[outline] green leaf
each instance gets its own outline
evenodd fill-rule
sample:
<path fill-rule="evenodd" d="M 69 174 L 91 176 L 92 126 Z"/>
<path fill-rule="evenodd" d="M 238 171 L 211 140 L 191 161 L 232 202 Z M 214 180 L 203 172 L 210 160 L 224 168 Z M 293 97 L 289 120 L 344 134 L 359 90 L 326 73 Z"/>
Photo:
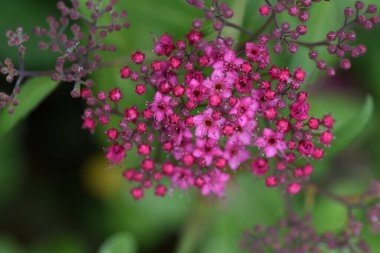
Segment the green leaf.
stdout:
<path fill-rule="evenodd" d="M 1 236 L 0 237 L 0 253 L 21 253 L 25 252 L 13 239 L 7 236 L 3 235 Z"/>
<path fill-rule="evenodd" d="M 19 151 L 22 149 L 21 144 L 21 136 L 22 132 L 17 127 L 16 131 L 12 131 L 12 133 L 7 135 L 3 138 L 0 139 L 0 208 L 5 205 L 10 201 L 14 199 L 23 187 L 22 186 L 24 181 L 22 176 L 26 173 L 23 172 L 24 157 L 24 153 Z"/>
<path fill-rule="evenodd" d="M 372 117 L 374 110 L 374 102 L 372 96 L 368 95 L 363 106 L 359 112 L 348 121 L 344 125 L 337 129 L 335 131 L 336 140 L 333 142 L 331 152 L 330 150 L 330 155 L 335 154 L 342 150 L 349 145 L 358 138 L 364 133 L 366 128 Z"/>
<path fill-rule="evenodd" d="M 126 233 L 116 233 L 104 241 L 99 250 L 99 253 L 132 253 L 137 252 L 137 245 L 135 239 L 130 234 Z"/>
<path fill-rule="evenodd" d="M 24 118 L 38 106 L 58 85 L 58 83 L 51 80 L 50 77 L 37 77 L 30 79 L 21 87 L 21 91 L 17 98 L 21 103 L 15 108 L 14 114 L 10 114 L 5 110 L 0 111 L 0 137 L 7 133 L 9 131 L 20 121 Z"/>

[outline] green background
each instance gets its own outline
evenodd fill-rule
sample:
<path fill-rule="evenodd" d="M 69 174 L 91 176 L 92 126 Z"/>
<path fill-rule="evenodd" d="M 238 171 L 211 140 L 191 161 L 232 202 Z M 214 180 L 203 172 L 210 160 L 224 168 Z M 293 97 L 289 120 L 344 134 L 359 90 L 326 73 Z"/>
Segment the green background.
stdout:
<path fill-rule="evenodd" d="M 101 148 L 105 140 L 101 130 L 93 135 L 81 129 L 81 115 L 85 106 L 81 101 L 70 98 L 71 84 L 62 84 L 32 111 L 33 106 L 41 94 L 34 94 L 33 84 L 27 82 L 23 113 L 16 118 L 25 118 L 19 123 L 0 112 L 0 253 L 79 253 L 94 252 L 109 253 L 128 252 L 229 253 L 240 252 L 239 243 L 243 229 L 250 229 L 255 223 L 272 224 L 283 215 L 282 201 L 277 191 L 263 187 L 263 183 L 248 172 L 237 173 L 227 189 L 227 199 L 201 198 L 194 192 L 184 192 L 176 191 L 163 199 L 156 198 L 150 194 L 138 202 L 133 201 L 129 195 L 130 186 L 120 178 L 123 167 L 109 168 Z M 337 138 L 324 159 L 316 164 L 316 171 L 311 180 L 335 192 L 343 194 L 358 194 L 365 190 L 372 178 L 380 178 L 379 112 L 380 98 L 380 31 L 378 27 L 367 33 L 361 27 L 355 27 L 360 43 L 367 44 L 368 54 L 353 61 L 352 71 L 340 71 L 335 79 L 327 79 L 316 72 L 312 62 L 305 57 L 304 51 L 292 58 L 285 55 L 272 59 L 281 65 L 300 66 L 308 70 L 311 77 L 307 86 L 312 96 L 312 113 L 318 117 L 330 112 L 337 120 L 335 132 Z M 150 53 L 154 37 L 167 33 L 178 39 L 188 32 L 193 18 L 199 17 L 201 13 L 179 0 L 119 0 L 118 6 L 127 9 L 131 28 L 109 37 L 109 41 L 116 44 L 119 49 L 116 54 L 105 55 L 106 60 L 126 57 L 137 49 Z M 52 1 L 32 0 L 15 0 L 0 2 L 0 35 L 6 31 L 22 25 L 29 34 L 36 25 L 46 26 L 45 16 L 58 14 Z M 313 203 L 306 205 L 305 195 L 301 194 L 294 200 L 301 211 L 310 211 L 314 216 L 313 222 L 319 231 L 331 230 L 336 231 L 344 227 L 346 211 L 342 206 L 318 196 L 313 197 Z M 343 2 L 332 1 L 320 3 L 311 14 L 309 35 L 306 39 L 321 39 L 328 30 L 338 28 L 342 21 Z M 266 20 L 255 15 L 259 0 L 237 0 L 229 2 L 235 11 L 233 22 L 241 24 L 250 29 L 255 29 Z M 35 49 L 37 40 L 32 39 L 27 45 L 27 68 L 33 70 L 50 69 L 54 64 L 54 54 Z M 100 69 L 93 77 L 97 84 L 97 88 L 103 89 L 120 86 L 126 94 L 133 89 L 128 82 L 119 79 L 118 67 Z M 6 47 L 6 39 L 4 35 L 0 39 L 0 58 L 16 56 L 15 49 Z M 380 237 L 365 232 L 364 236 L 370 243 L 373 252 L 380 252 Z M 224 34 L 243 41 L 244 36 L 235 31 L 227 29 Z M 9 90 L 11 86 L 1 79 L 0 90 Z M 130 156 L 126 165 L 131 166 L 137 162 Z M 41 87 L 49 85 L 49 81 L 39 80 Z M 136 98 L 131 96 L 126 104 L 136 103 Z M 212 36 L 210 28 L 206 27 L 204 31 Z M 148 60 L 153 56 L 147 53 Z M 348 4 L 354 1 L 343 1 Z M 372 1 L 379 4 L 379 0 Z"/>

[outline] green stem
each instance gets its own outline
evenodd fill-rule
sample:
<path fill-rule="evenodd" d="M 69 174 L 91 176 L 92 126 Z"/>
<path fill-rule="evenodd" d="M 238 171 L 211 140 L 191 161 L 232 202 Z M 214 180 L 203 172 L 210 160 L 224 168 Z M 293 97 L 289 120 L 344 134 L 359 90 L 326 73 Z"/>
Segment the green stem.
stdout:
<path fill-rule="evenodd" d="M 209 219 L 210 212 L 210 208 L 206 203 L 202 203 L 200 200 L 196 207 L 194 211 L 190 216 L 189 220 L 184 226 L 180 240 L 175 253 L 192 253 L 197 252 L 200 245 L 200 242 L 204 235 L 207 230 Z"/>

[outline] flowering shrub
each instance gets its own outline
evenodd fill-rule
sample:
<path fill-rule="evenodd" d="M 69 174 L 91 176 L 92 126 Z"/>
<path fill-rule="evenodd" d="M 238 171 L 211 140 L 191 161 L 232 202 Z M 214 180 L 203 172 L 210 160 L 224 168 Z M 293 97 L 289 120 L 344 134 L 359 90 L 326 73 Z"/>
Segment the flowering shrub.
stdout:
<path fill-rule="evenodd" d="M 311 8 L 321 3 L 316 0 L 285 0 L 273 1 L 265 0 L 255 13 L 265 20 L 262 26 L 251 31 L 230 21 L 235 14 L 227 3 L 219 1 L 186 0 L 188 4 L 202 10 L 203 16 L 194 20 L 187 34 L 182 39 L 176 39 L 169 33 L 154 39 L 152 59 L 148 54 L 138 50 L 130 56 L 130 62 L 120 67 L 120 80 L 133 82 L 136 95 L 148 100 L 144 106 L 136 105 L 124 108 L 122 103 L 132 94 L 124 94 L 120 88 L 96 91 L 94 81 L 90 79 L 90 74 L 108 63 L 102 62 L 101 52 L 116 52 L 116 45 L 108 44 L 106 38 L 109 34 L 130 26 L 125 20 L 128 13 L 115 11 L 116 0 L 105 4 L 101 1 L 87 1 L 85 5 L 86 13 L 82 13 L 79 0 L 72 0 L 72 6 L 68 7 L 62 1 L 56 4 L 62 16 L 58 19 L 51 17 L 47 18 L 49 29 L 36 27 L 34 34 L 49 39 L 38 44 L 41 49 L 48 49 L 58 54 L 54 70 L 48 71 L 30 71 L 25 69 L 24 62 L 26 51 L 24 44 L 30 38 L 21 27 L 7 33 L 9 46 L 17 48 L 19 56 L 18 67 L 8 58 L 1 62 L 1 70 L 9 83 L 15 83 L 11 93 L 0 93 L 0 107 L 8 109 L 9 113 L 17 112 L 18 95 L 26 78 L 37 76 L 50 75 L 53 81 L 73 83 L 71 97 L 83 99 L 87 106 L 83 114 L 83 127 L 93 133 L 99 125 L 108 128 L 105 132 L 109 145 L 104 148 L 105 156 L 111 165 L 127 166 L 122 176 L 134 185 L 130 192 L 135 200 L 143 199 L 145 191 L 152 188 L 156 196 L 163 197 L 176 188 L 187 190 L 192 187 L 199 189 L 201 195 L 214 195 L 224 199 L 226 186 L 235 172 L 249 170 L 256 176 L 262 179 L 268 188 L 276 187 L 283 192 L 288 203 L 290 195 L 296 195 L 303 189 L 312 189 L 346 206 L 349 211 L 349 221 L 345 230 L 339 235 L 328 233 L 319 235 L 310 224 L 310 216 L 298 216 L 293 209 L 274 227 L 257 226 L 254 231 L 245 233 L 242 246 L 252 252 L 323 252 L 327 249 L 348 249 L 352 252 L 369 252 L 368 246 L 359 237 L 361 225 L 352 210 L 357 208 L 364 212 L 374 232 L 380 230 L 379 184 L 376 180 L 369 190 L 354 201 L 344 196 L 338 196 L 310 183 L 309 178 L 315 169 L 313 160 L 321 160 L 330 146 L 334 144 L 333 128 L 335 120 L 327 111 L 321 119 L 309 112 L 314 105 L 308 101 L 309 94 L 304 84 L 308 82 L 308 73 L 303 67 L 301 61 L 296 68 L 276 62 L 274 54 L 297 54 L 300 48 L 306 48 L 308 58 L 315 62 L 315 68 L 332 77 L 337 73 L 333 62 L 327 60 L 324 51 L 338 58 L 340 69 L 347 70 L 351 67 L 351 58 L 359 57 L 367 51 L 363 44 L 352 44 L 358 39 L 351 27 L 358 25 L 369 31 L 380 21 L 375 5 L 357 1 L 353 6 L 344 8 L 344 22 L 339 28 L 328 32 L 323 40 L 311 41 L 301 40 L 309 34 L 308 22 Z M 247 37 L 243 42 L 224 36 L 225 27 L 236 29 Z M 129 156 L 139 156 L 140 165 L 132 168 L 122 162 Z M 204 23 L 211 23 L 213 34 L 206 34 Z M 108 14 L 109 24 L 104 25 L 102 20 Z"/>

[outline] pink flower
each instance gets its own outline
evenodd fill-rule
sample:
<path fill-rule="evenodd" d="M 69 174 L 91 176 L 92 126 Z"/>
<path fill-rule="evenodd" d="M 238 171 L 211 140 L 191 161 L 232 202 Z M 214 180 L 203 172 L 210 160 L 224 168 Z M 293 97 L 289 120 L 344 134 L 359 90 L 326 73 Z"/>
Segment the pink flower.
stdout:
<path fill-rule="evenodd" d="M 250 158 L 250 155 L 248 151 L 242 146 L 230 141 L 227 141 L 225 146 L 224 155 L 223 157 L 228 160 L 229 165 L 232 170 L 236 170 L 240 165 L 243 162 Z"/>
<path fill-rule="evenodd" d="M 157 122 L 161 122 L 165 117 L 165 116 L 169 116 L 173 114 L 173 111 L 170 105 L 171 96 L 163 96 L 160 92 L 156 92 L 153 102 L 151 104 L 151 109 L 154 114 L 154 118 Z"/>
<path fill-rule="evenodd" d="M 220 128 L 224 121 L 224 119 L 223 118 L 216 120 L 213 117 L 213 113 L 214 111 L 212 109 L 208 108 L 200 114 L 197 115 L 193 117 L 193 121 L 196 126 L 195 136 L 199 137 L 203 137 L 207 135 L 210 138 L 215 139 L 219 139 L 221 134 L 221 132 Z"/>
<path fill-rule="evenodd" d="M 303 121 L 307 119 L 309 116 L 309 104 L 306 102 L 301 102 L 295 101 L 297 102 L 292 103 L 290 110 L 290 116 L 295 119 L 299 121 Z"/>
<path fill-rule="evenodd" d="M 183 190 L 186 190 L 188 187 L 193 185 L 194 183 L 194 179 L 191 170 L 179 167 L 176 167 L 175 170 L 170 179 L 173 186 L 176 186 Z"/>
<path fill-rule="evenodd" d="M 211 192 L 215 194 L 219 197 L 224 197 L 224 191 L 226 183 L 228 182 L 230 177 L 228 174 L 220 172 L 219 170 L 215 169 L 202 177 L 204 181 L 204 183 L 202 187 L 202 195 L 207 195 L 211 193 Z"/>
<path fill-rule="evenodd" d="M 154 52 L 159 55 L 167 55 L 167 56 L 171 53 L 174 48 L 174 44 L 172 38 L 168 35 L 164 35 L 155 43 L 154 48 Z"/>
<path fill-rule="evenodd" d="M 203 102 L 208 94 L 208 90 L 206 86 L 203 85 L 195 79 L 192 79 L 189 84 L 187 89 L 186 90 L 186 94 L 189 99 L 198 103 Z"/>
<path fill-rule="evenodd" d="M 217 70 L 214 70 L 210 78 L 207 78 L 207 79 L 203 81 L 203 85 L 207 87 L 209 90 L 211 95 L 212 94 L 217 94 L 223 98 L 229 98 L 231 95 L 231 89 L 233 81 L 229 79 L 224 77 L 224 72 L 219 69 L 215 69 Z"/>
<path fill-rule="evenodd" d="M 238 118 L 234 133 L 230 136 L 230 141 L 239 143 L 245 145 L 247 145 L 251 143 L 252 139 L 252 133 L 256 127 L 258 123 L 254 120 L 248 120 L 246 116 L 244 115 Z"/>
<path fill-rule="evenodd" d="M 107 149 L 106 157 L 112 164 L 116 164 L 122 162 L 126 155 L 125 150 L 122 146 L 117 143 L 115 143 Z"/>
<path fill-rule="evenodd" d="M 249 60 L 257 63 L 259 68 L 260 69 L 264 69 L 269 65 L 270 61 L 269 53 L 268 49 L 265 45 L 261 44 L 256 44 L 251 42 L 247 42 L 246 45 L 245 52 Z"/>
<path fill-rule="evenodd" d="M 220 156 L 222 155 L 222 151 L 219 147 L 217 141 L 214 139 L 206 139 L 208 140 L 196 138 L 196 146 L 193 152 L 193 156 L 200 159 L 204 159 L 205 163 L 205 166 L 210 166 L 212 163 L 215 156 Z"/>
<path fill-rule="evenodd" d="M 256 139 L 255 144 L 257 147 L 263 149 L 263 150 L 267 158 L 273 157 L 277 154 L 278 150 L 280 152 L 284 151 L 287 147 L 285 142 L 283 139 L 283 134 L 274 132 L 272 129 L 266 128 L 263 131 L 262 136 Z"/>
<path fill-rule="evenodd" d="M 230 110 L 230 114 L 236 114 L 240 116 L 245 116 L 249 119 L 255 118 L 254 117 L 258 109 L 258 103 L 250 97 L 243 97 L 241 98 L 240 98 L 233 108 Z"/>
<path fill-rule="evenodd" d="M 213 68 L 221 70 L 226 71 L 226 78 L 231 81 L 233 81 L 238 77 L 238 73 L 240 65 L 245 61 L 241 58 L 237 58 L 235 53 L 234 51 L 230 49 L 226 49 L 223 56 L 223 60 L 218 61 L 213 64 Z"/>
<path fill-rule="evenodd" d="M 267 160 L 260 158 L 258 158 L 253 161 L 251 165 L 252 171 L 255 174 L 260 175 L 260 176 L 265 174 L 269 169 L 268 163 Z"/>
<path fill-rule="evenodd" d="M 194 149 L 194 145 L 191 139 L 192 134 L 185 130 L 179 135 L 177 136 L 180 136 L 179 141 L 175 140 L 174 142 L 174 146 L 173 155 L 176 160 L 180 160 L 183 156 L 183 155 L 188 153 L 192 153 Z"/>

